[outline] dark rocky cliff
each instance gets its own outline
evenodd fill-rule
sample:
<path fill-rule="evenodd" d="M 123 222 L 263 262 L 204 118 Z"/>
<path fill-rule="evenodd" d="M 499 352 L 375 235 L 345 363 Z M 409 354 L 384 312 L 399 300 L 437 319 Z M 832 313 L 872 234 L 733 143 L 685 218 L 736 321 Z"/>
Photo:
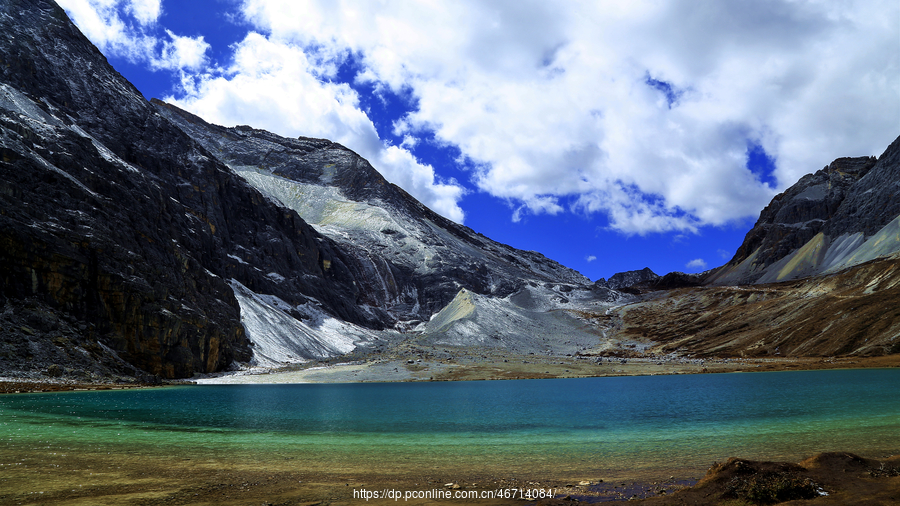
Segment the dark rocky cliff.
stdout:
<path fill-rule="evenodd" d="M 363 329 L 377 330 L 431 317 L 464 288 L 483 294 L 506 295 L 527 284 L 588 283 L 584 277 L 536 253 L 520 251 L 492 241 L 439 216 L 384 179 L 359 155 L 327 140 L 287 139 L 247 127 L 223 130 L 196 119 L 196 130 L 184 127 L 188 114 L 150 103 L 114 69 L 53 2 L 13 0 L 0 5 L 0 153 L 0 374 L 48 373 L 51 364 L 67 364 L 71 374 L 93 377 L 155 375 L 170 379 L 221 370 L 253 356 L 240 301 L 259 293 L 285 304 L 280 317 L 300 320 L 323 314 Z M 320 233 L 291 208 L 268 193 L 257 190 L 228 165 L 274 167 L 278 177 L 319 185 L 387 220 L 389 226 L 329 235 Z M 233 291 L 235 281 L 243 286 L 241 300 Z"/>
<path fill-rule="evenodd" d="M 601 278 L 595 282 L 596 285 L 614 289 L 618 289 L 630 287 L 636 284 L 651 282 L 661 277 L 653 272 L 648 266 L 643 269 L 621 272 L 615 274 L 608 279 Z"/>
<path fill-rule="evenodd" d="M 900 214 L 900 136 L 887 147 L 875 163 L 874 156 L 862 165 L 874 163 L 851 188 L 846 197 L 823 229 L 826 234 L 836 236 L 858 231 L 867 236 L 872 236 Z M 832 165 L 837 162 L 839 171 L 841 162 L 854 159 L 838 159 Z"/>
<path fill-rule="evenodd" d="M 437 214 L 385 179 L 364 159 L 348 148 L 324 139 L 301 138 L 293 139 L 245 126 L 230 128 L 214 125 L 177 107 L 153 99 L 158 111 L 262 191 L 289 208 L 296 209 L 304 219 L 348 251 L 354 251 L 356 277 L 368 294 L 378 294 L 366 302 L 387 310 L 396 320 L 423 321 L 444 307 L 463 288 L 479 294 L 509 296 L 527 283 L 549 283 L 588 284 L 586 277 L 535 252 L 523 251 L 496 242 Z"/>
<path fill-rule="evenodd" d="M 355 305 L 360 296 L 345 253 L 302 221 L 297 214 L 273 204 L 158 113 L 106 60 L 53 2 L 12 1 L 0 5 L 0 147 L 0 266 L 0 300 L 12 319 L 1 331 L 8 342 L 50 335 L 16 322 L 12 308 L 26 300 L 74 326 L 83 342 L 79 350 L 104 349 L 139 369 L 165 377 L 183 377 L 222 369 L 235 360 L 247 360 L 250 352 L 240 320 L 239 307 L 226 280 L 233 278 L 256 291 L 274 294 L 297 304 L 314 297 L 328 311 L 345 320 L 376 328 L 381 325 L 378 316 Z M 7 361 L 20 362 L 20 357 L 7 353 Z"/>
<path fill-rule="evenodd" d="M 830 224 L 829 220 L 837 213 L 851 188 L 875 165 L 875 157 L 840 158 L 813 174 L 808 174 L 784 192 L 776 196 L 768 206 L 763 209 L 757 222 L 737 251 L 731 262 L 740 263 L 759 248 L 758 263 L 767 266 L 803 245 Z"/>
<path fill-rule="evenodd" d="M 864 241 L 880 232 L 900 215 L 900 137 L 879 157 L 838 158 L 821 170 L 803 177 L 795 184 L 780 194 L 761 212 L 760 217 L 728 264 L 711 273 L 707 283 L 723 284 L 779 281 L 817 274 L 839 267 L 854 265 L 851 256 L 865 246 Z M 891 247 L 883 249 L 880 253 L 890 253 Z"/>

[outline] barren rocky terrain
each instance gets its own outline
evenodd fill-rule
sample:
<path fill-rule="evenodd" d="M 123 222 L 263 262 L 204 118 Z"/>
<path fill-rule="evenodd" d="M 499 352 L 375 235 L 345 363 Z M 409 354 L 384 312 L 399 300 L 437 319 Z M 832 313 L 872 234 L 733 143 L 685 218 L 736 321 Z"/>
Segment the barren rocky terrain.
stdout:
<path fill-rule="evenodd" d="M 596 317 L 608 320 L 611 336 L 647 343 L 646 353 L 664 354 L 678 352 L 697 357 L 805 357 L 880 356 L 900 353 L 900 263 L 895 256 L 868 262 L 833 275 L 820 276 L 786 282 L 744 286 L 712 286 L 677 289 L 667 292 L 653 292 L 643 295 L 640 301 L 622 306 Z"/>

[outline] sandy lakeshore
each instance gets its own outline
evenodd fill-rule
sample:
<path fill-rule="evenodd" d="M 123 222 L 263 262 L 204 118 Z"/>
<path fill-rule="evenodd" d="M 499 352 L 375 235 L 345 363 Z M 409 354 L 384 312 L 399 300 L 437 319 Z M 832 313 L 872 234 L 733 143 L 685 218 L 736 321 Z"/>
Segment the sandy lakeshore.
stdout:
<path fill-rule="evenodd" d="M 240 371 L 205 375 L 182 381 L 170 382 L 166 384 L 266 384 L 434 381 L 459 381 L 653 375 L 741 372 L 769 372 L 774 371 L 900 367 L 900 355 L 869 357 L 729 359 L 680 359 L 632 358 L 626 359 L 589 357 L 550 357 L 518 356 L 514 360 L 478 354 L 451 359 L 432 359 L 425 354 L 423 359 L 415 355 L 374 360 L 343 362 L 336 360 L 328 362 L 311 362 L 274 370 L 249 368 Z M 86 382 L 62 379 L 46 379 L 40 380 L 0 377 L 0 394 L 76 390 L 111 390 L 116 389 L 158 387 L 158 384 Z"/>
<path fill-rule="evenodd" d="M 240 371 L 205 375 L 182 381 L 170 382 L 165 384 L 267 384 L 432 381 L 457 381 L 653 375 L 740 372 L 769 372 L 774 371 L 900 367 L 900 355 L 872 357 L 725 359 L 676 359 L 634 358 L 624 359 L 604 357 L 600 363 L 598 357 L 549 357 L 519 356 L 514 359 L 490 358 L 485 354 L 475 354 L 452 359 L 419 358 L 415 355 L 374 360 L 343 362 L 336 360 L 328 362 L 311 362 L 274 370 L 249 368 Z M 6 377 L 0 377 L 0 394 L 76 390 L 105 390 L 156 387 L 160 384 L 85 382 L 76 380 L 56 379 L 37 380 Z"/>
<path fill-rule="evenodd" d="M 329 362 L 310 363 L 273 371 L 251 370 L 207 376 L 193 380 L 200 384 L 231 384 L 326 383 L 489 380 L 652 375 L 835 369 L 900 367 L 900 354 L 876 357 L 713 359 L 622 358 L 581 356 L 569 357 L 545 357 L 529 355 L 507 358 L 492 356 L 485 352 L 449 359 L 435 359 L 426 353 L 361 362 Z"/>

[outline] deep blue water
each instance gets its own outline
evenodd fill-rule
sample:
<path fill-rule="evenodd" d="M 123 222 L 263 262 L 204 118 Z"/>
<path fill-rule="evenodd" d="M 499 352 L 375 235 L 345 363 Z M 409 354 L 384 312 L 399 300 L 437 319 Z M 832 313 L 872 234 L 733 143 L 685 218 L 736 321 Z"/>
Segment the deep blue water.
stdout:
<path fill-rule="evenodd" d="M 212 455 L 239 454 L 249 458 L 262 453 L 333 459 L 336 466 L 342 463 L 409 460 L 419 465 L 448 459 L 491 466 L 602 466 L 613 468 L 660 468 L 690 465 L 700 466 L 731 456 L 799 459 L 820 451 L 852 451 L 873 456 L 900 452 L 900 369 L 850 370 L 470 382 L 195 386 L 134 390 L 0 395 L 0 449 L 42 445 L 112 451 L 167 452 L 207 450 Z"/>

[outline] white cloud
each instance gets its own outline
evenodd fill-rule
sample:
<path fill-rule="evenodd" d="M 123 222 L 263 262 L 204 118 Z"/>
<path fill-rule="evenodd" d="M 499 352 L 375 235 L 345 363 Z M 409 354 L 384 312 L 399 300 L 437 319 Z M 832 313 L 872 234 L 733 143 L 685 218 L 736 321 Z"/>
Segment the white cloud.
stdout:
<path fill-rule="evenodd" d="M 898 6 L 896 2 L 710 2 L 567 2 L 559 5 L 540 2 L 491 3 L 478 1 L 391 4 L 330 1 L 244 0 L 245 18 L 274 41 L 362 54 L 362 78 L 397 91 L 410 90 L 419 107 L 401 122 L 401 131 L 412 136 L 433 132 L 439 141 L 458 147 L 475 168 L 471 178 L 480 189 L 511 202 L 515 220 L 525 213 L 556 213 L 572 210 L 607 213 L 612 228 L 635 234 L 674 230 L 690 231 L 755 215 L 775 193 L 745 167 L 748 143 L 759 143 L 776 161 L 779 190 L 840 156 L 879 154 L 898 132 L 896 120 L 900 107 Z M 671 94 L 648 83 L 649 78 L 671 85 Z"/>
<path fill-rule="evenodd" d="M 196 37 L 179 36 L 168 30 L 165 30 L 170 40 L 162 40 L 146 31 L 156 23 L 162 11 L 160 0 L 58 0 L 60 4 L 83 33 L 107 56 L 118 56 L 136 63 L 146 62 L 155 70 L 172 70 L 185 69 L 196 71 L 206 66 L 206 52 L 210 47 L 202 36 Z M 137 22 L 137 27 L 132 21 Z"/>
<path fill-rule="evenodd" d="M 685 267 L 691 270 L 702 270 L 706 269 L 707 265 L 706 261 L 700 258 L 698 258 L 688 262 Z"/>
<path fill-rule="evenodd" d="M 589 263 L 594 261 L 597 260 L 597 257 L 593 255 L 589 255 L 585 257 L 585 261 Z"/>
<path fill-rule="evenodd" d="M 270 39 L 258 33 L 251 33 L 234 47 L 234 64 L 223 72 L 196 75 L 184 74 L 182 85 L 185 93 L 184 97 L 166 97 L 166 100 L 195 113 L 211 122 L 228 126 L 247 124 L 287 136 L 306 136 L 327 138 L 351 148 L 365 158 L 390 181 L 398 185 L 437 212 L 461 224 L 465 215 L 458 204 L 465 190 L 453 181 L 440 181 L 431 165 L 420 164 L 405 146 L 386 146 L 379 138 L 372 121 L 361 110 L 357 94 L 349 85 L 327 81 L 336 72 L 335 56 L 324 53 L 308 54 L 304 49 L 288 42 Z"/>
<path fill-rule="evenodd" d="M 117 0 L 58 0 L 59 5 L 65 9 L 72 20 L 85 35 L 89 39 L 103 52 L 117 54 L 131 59 L 147 51 L 147 41 L 130 33 L 129 28 L 120 16 L 118 7 L 121 2 Z"/>
<path fill-rule="evenodd" d="M 536 0 L 513 2 L 456 1 L 391 3 L 338 0 L 244 0 L 238 8 L 255 31 L 234 47 L 234 62 L 224 71 L 209 71 L 205 58 L 208 47 L 202 37 L 154 37 L 144 32 L 157 23 L 162 11 L 159 0 L 62 0 L 77 24 L 103 51 L 146 63 L 156 69 L 182 69 L 186 93 L 176 103 L 215 122 L 252 124 L 285 135 L 325 136 L 356 150 L 388 178 L 443 215 L 461 222 L 463 188 L 454 181 L 445 181 L 413 156 L 417 140 L 427 138 L 459 149 L 473 185 L 509 203 L 514 222 L 528 213 L 603 213 L 611 228 L 630 235 L 675 231 L 686 232 L 756 216 L 776 193 L 837 157 L 879 154 L 899 132 L 900 94 L 900 5 L 894 0 L 770 0 L 735 2 L 572 0 L 558 5 Z M 411 97 L 417 108 L 395 123 L 393 132 L 404 139 L 399 146 L 386 146 L 350 86 L 332 82 L 339 65 L 352 51 L 361 66 L 355 80 Z M 771 188 L 746 168 L 748 145 L 760 145 L 775 161 L 776 188 Z"/>
<path fill-rule="evenodd" d="M 151 24 L 156 22 L 161 14 L 161 0 L 132 0 L 126 3 L 126 11 L 134 17 L 140 24 L 145 25 Z"/>
<path fill-rule="evenodd" d="M 159 57 L 152 56 L 150 60 L 152 68 L 173 70 L 186 69 L 195 71 L 200 70 L 207 64 L 206 52 L 211 46 L 204 41 L 204 36 L 194 37 L 178 36 L 169 30 L 165 30 L 171 41 L 162 41 L 162 48 Z"/>

